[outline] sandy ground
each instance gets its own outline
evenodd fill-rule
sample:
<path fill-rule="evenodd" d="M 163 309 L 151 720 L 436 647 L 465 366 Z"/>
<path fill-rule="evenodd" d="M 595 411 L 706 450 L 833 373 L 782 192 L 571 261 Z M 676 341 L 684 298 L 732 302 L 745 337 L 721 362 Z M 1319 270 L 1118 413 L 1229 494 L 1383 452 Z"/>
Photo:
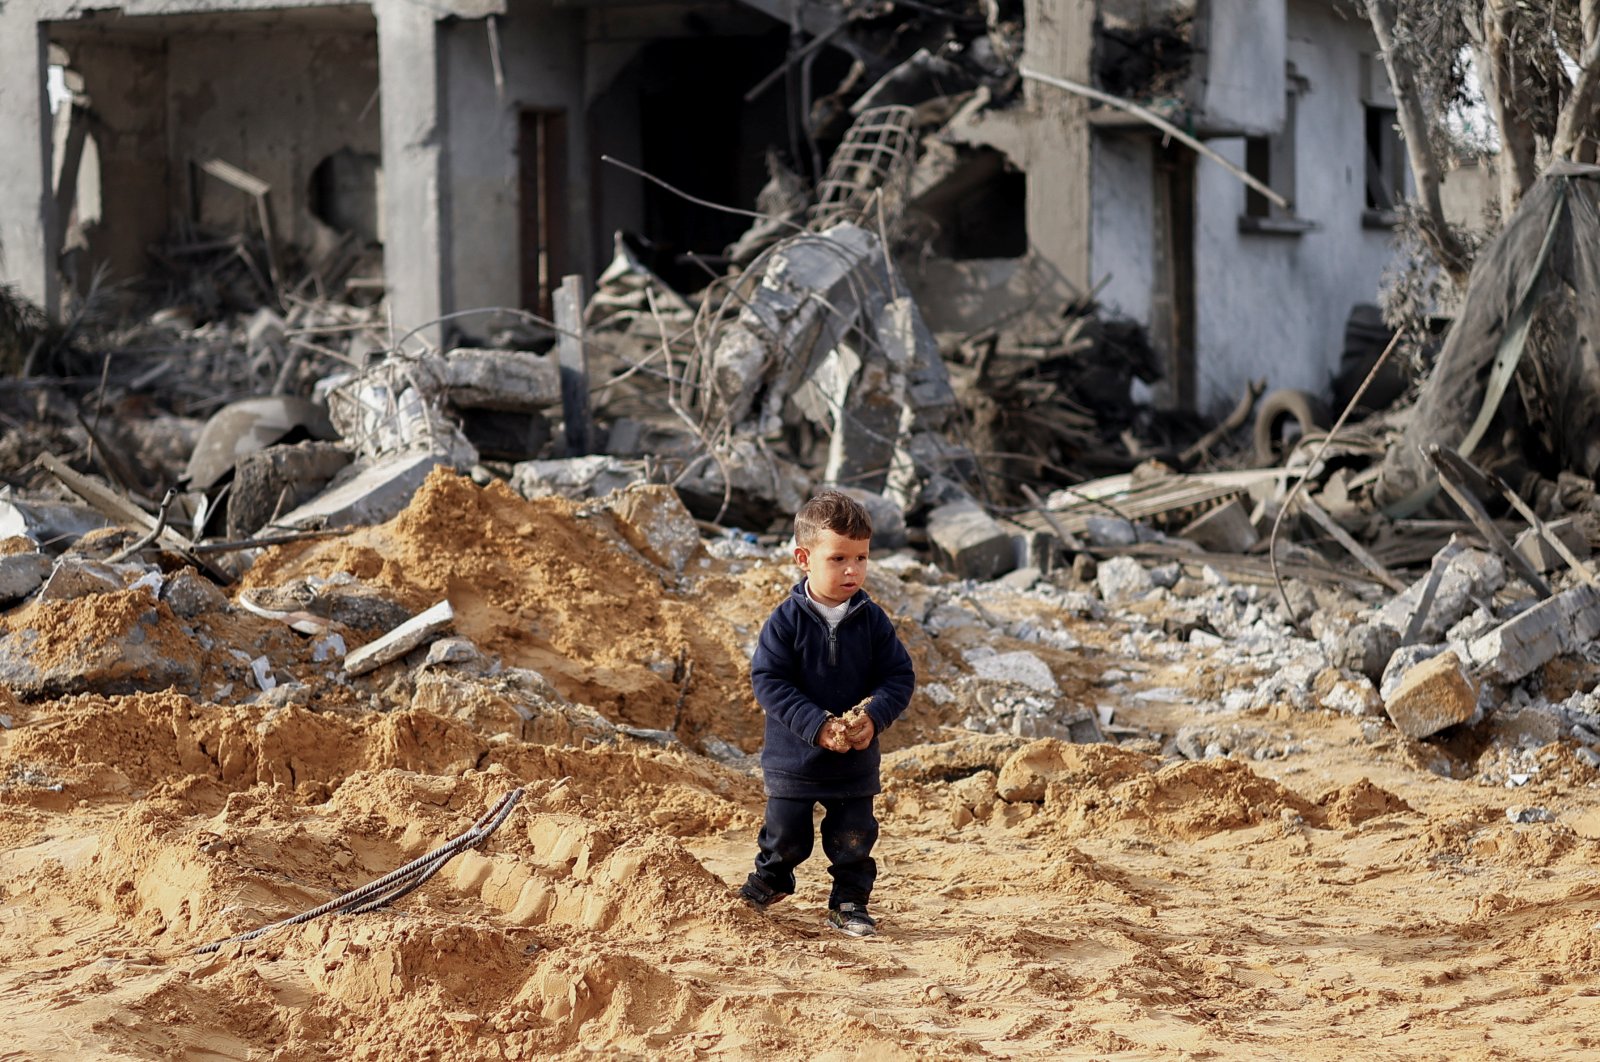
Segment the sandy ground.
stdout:
<path fill-rule="evenodd" d="M 1127 741 L 1093 747 L 964 737 L 953 726 L 970 706 L 919 699 L 889 736 L 874 940 L 848 939 L 822 926 L 827 879 L 820 855 L 802 868 L 799 893 L 765 914 L 745 909 L 731 894 L 748 869 L 762 800 L 756 776 L 697 753 L 713 737 L 750 752 L 761 733 L 744 666 L 750 638 L 794 574 L 781 564 L 696 558 L 681 579 L 631 552 L 610 516 L 563 502 L 530 502 L 439 475 L 396 522 L 336 541 L 277 552 L 256 564 L 245 590 L 346 570 L 414 610 L 448 596 L 465 631 L 510 672 L 413 674 L 398 664 L 347 682 L 283 627 L 231 609 L 181 621 L 161 605 L 147 622 L 164 653 L 193 653 L 206 697 L 169 691 L 0 703 L 0 1059 L 475 1059 L 547 1057 L 1065 1058 L 1584 1058 L 1600 1056 L 1600 909 L 1597 776 L 1564 745 L 1521 742 L 1517 789 L 1501 783 L 1508 745 L 1480 744 L 1457 781 L 1428 769 L 1453 750 L 1409 743 L 1373 721 L 1277 706 L 1216 720 L 1286 753 L 1266 760 L 1162 758 L 1158 739 L 1193 719 L 1186 688 L 1251 687 L 1263 676 L 1194 659 L 1135 665 L 1120 654 L 1129 619 L 1062 619 L 1021 594 L 1013 606 L 1069 629 L 1079 649 L 1028 648 L 1049 662 L 1066 708 L 1112 702 Z M 525 796 L 495 836 L 388 909 L 322 918 L 200 956 L 194 948 L 316 906 L 439 846 L 516 786 Z M 208 696 L 234 681 L 230 654 L 201 648 L 223 637 L 270 655 L 278 675 L 303 683 L 297 697 Z M 934 637 L 902 620 L 924 681 L 958 677 L 965 631 Z M 928 573 L 873 576 L 871 587 L 892 608 L 928 592 Z M 673 746 L 612 733 L 585 706 L 630 726 L 674 730 Z M 996 789 L 1021 769 L 1013 754 L 1038 767 L 1039 791 L 1001 799 Z M 1552 822 L 1511 823 L 1511 805 L 1544 807 Z M 1097 678 L 1113 667 L 1133 673 L 1111 693 Z M 108 594 L 100 610 L 121 616 L 129 602 Z"/>

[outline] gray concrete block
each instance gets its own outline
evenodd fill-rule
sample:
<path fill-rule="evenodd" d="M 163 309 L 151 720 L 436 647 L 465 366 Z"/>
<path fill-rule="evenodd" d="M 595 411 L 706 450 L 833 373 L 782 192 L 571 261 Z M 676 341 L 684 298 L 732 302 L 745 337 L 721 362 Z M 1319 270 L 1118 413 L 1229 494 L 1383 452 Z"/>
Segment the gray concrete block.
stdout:
<path fill-rule="evenodd" d="M 621 460 L 610 455 L 588 455 L 580 457 L 519 462 L 513 466 L 510 487 L 526 498 L 560 496 L 575 500 L 604 496 L 645 479 L 646 472 L 642 462 Z"/>
<path fill-rule="evenodd" d="M 927 533 L 937 561 L 942 567 L 961 578 L 988 580 L 1012 570 L 1015 565 L 1015 555 L 1010 535 L 974 501 L 961 501 L 940 506 L 928 514 Z"/>
<path fill-rule="evenodd" d="M 19 552 L 0 556 L 0 602 L 9 602 L 23 598 L 38 588 L 52 569 L 52 558 L 37 552 Z"/>
<path fill-rule="evenodd" d="M 331 488 L 276 520 L 274 525 L 286 527 L 372 525 L 386 521 L 402 511 L 433 468 L 449 463 L 445 455 L 428 452 L 405 452 L 353 465 L 353 474 L 339 477 Z"/>
<path fill-rule="evenodd" d="M 88 621 L 76 622 L 75 609 L 88 606 L 65 600 L 45 607 L 65 610 L 64 623 L 58 622 L 48 646 L 41 646 L 39 629 L 25 626 L 0 638 L 0 683 L 27 700 L 89 692 L 111 695 L 176 688 L 185 692 L 198 692 L 200 652 L 174 653 L 170 641 L 172 627 L 154 636 L 161 618 L 154 606 L 144 610 L 119 633 L 111 635 Z M 62 645 L 63 634 L 73 641 Z"/>
<path fill-rule="evenodd" d="M 178 617 L 191 618 L 211 612 L 224 611 L 230 607 L 227 597 L 215 583 L 190 568 L 184 568 L 167 581 L 161 593 L 161 597 Z"/>
<path fill-rule="evenodd" d="M 1471 721 L 1477 713 L 1478 688 L 1455 653 L 1448 650 L 1419 664 L 1406 673 L 1392 695 L 1385 700 L 1384 707 L 1398 729 L 1410 738 L 1422 738 L 1454 725 Z"/>
<path fill-rule="evenodd" d="M 1586 583 L 1573 587 L 1537 604 L 1469 643 L 1467 649 L 1471 664 L 1487 677 L 1503 684 L 1518 681 L 1555 657 L 1577 651 L 1600 634 L 1600 590 Z"/>
<path fill-rule="evenodd" d="M 559 363 L 555 357 L 526 351 L 471 348 L 455 348 L 446 353 L 438 371 L 447 402 L 460 409 L 482 409 L 515 412 L 532 412 L 559 407 L 561 403 Z"/>

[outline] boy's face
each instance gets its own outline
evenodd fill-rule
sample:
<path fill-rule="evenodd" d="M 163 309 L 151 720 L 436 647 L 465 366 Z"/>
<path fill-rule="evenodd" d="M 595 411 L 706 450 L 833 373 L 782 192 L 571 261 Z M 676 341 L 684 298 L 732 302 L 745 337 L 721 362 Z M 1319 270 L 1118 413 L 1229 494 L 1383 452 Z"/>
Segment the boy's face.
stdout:
<path fill-rule="evenodd" d="M 809 547 L 796 546 L 794 553 L 796 562 L 807 575 L 811 594 L 818 600 L 831 606 L 837 606 L 850 598 L 865 582 L 871 538 L 851 539 L 831 530 L 824 530 Z"/>

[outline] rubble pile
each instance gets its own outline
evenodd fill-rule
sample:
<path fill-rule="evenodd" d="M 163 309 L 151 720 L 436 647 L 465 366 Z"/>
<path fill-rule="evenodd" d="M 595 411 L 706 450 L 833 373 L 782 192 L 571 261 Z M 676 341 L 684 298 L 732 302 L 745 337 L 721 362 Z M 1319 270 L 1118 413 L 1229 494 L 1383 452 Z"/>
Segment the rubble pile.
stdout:
<path fill-rule="evenodd" d="M 234 238 L 197 242 L 166 257 L 204 265 L 135 322 L 82 332 L 41 361 L 38 322 L 0 314 L 0 357 L 17 372 L 4 393 L 0 467 L 0 996 L 9 1002 L 16 1051 L 28 1058 L 58 1047 L 58 1037 L 105 1054 L 472 1059 L 721 1053 L 735 1055 L 1060 1055 L 1215 1051 L 1310 1058 L 1341 1056 L 1406 1027 L 1418 1058 L 1484 1049 L 1494 1028 L 1515 1034 L 1487 1051 L 1556 1051 L 1575 1026 L 1561 1004 L 1600 977 L 1589 880 L 1600 840 L 1600 586 L 1588 445 L 1569 419 L 1545 427 L 1560 456 L 1530 503 L 1497 474 L 1508 467 L 1433 442 L 1448 379 L 1423 392 L 1430 426 L 1378 417 L 1334 435 L 1303 395 L 1268 396 L 1253 440 L 1264 468 L 1240 464 L 1261 386 L 1208 426 L 1134 400 L 1162 367 L 1139 329 L 1103 315 L 1088 295 L 971 334 L 936 333 L 907 281 L 906 262 L 951 238 L 950 202 L 991 163 L 947 135 L 953 122 L 1016 99 L 1020 5 L 853 5 L 839 33 L 856 59 L 843 83 L 816 98 L 812 132 L 835 150 L 816 188 L 772 159 L 760 217 L 701 291 L 676 292 L 618 235 L 611 267 L 586 303 L 566 289 L 552 322 L 503 311 L 517 326 L 477 339 L 444 321 L 389 326 L 365 257 L 342 243 L 292 282 L 262 247 Z M 820 484 L 858 496 L 874 516 L 871 593 L 895 621 L 919 684 L 903 721 L 885 733 L 881 900 L 895 950 L 863 951 L 821 936 L 822 869 L 805 879 L 791 904 L 758 914 L 737 904 L 763 804 L 749 660 L 764 619 L 795 581 L 788 536 L 793 510 Z M 1193 4 L 1104 29 L 1100 78 L 1130 95 L 1159 97 L 1193 48 Z M 409 866 L 420 875 L 389 902 L 280 923 Z M 1414 1021 L 1423 1010 L 1476 1008 L 1490 1032 Z M 1475 977 L 1513 977 L 1518 992 L 1483 992 Z M 1405 512 L 1374 505 L 1404 486 Z"/>

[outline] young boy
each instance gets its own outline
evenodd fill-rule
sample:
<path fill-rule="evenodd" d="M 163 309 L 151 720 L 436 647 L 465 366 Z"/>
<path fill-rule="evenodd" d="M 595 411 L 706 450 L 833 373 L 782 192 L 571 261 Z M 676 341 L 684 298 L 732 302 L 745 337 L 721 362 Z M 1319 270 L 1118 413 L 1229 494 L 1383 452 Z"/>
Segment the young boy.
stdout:
<path fill-rule="evenodd" d="M 765 622 L 752 662 L 752 686 L 767 718 L 761 760 L 768 797 L 755 868 L 740 891 L 745 900 L 761 910 L 794 892 L 794 870 L 813 851 L 813 805 L 823 804 L 822 841 L 832 879 L 828 923 L 849 935 L 866 937 L 877 931 L 867 906 L 877 873 L 871 853 L 879 831 L 873 811 L 873 797 L 881 791 L 879 734 L 906 709 L 914 688 L 913 664 L 887 616 L 864 591 L 872 526 L 865 507 L 839 491 L 823 491 L 804 504 L 795 517 L 795 560 L 806 576 Z M 860 704 L 865 714 L 850 712 Z"/>

